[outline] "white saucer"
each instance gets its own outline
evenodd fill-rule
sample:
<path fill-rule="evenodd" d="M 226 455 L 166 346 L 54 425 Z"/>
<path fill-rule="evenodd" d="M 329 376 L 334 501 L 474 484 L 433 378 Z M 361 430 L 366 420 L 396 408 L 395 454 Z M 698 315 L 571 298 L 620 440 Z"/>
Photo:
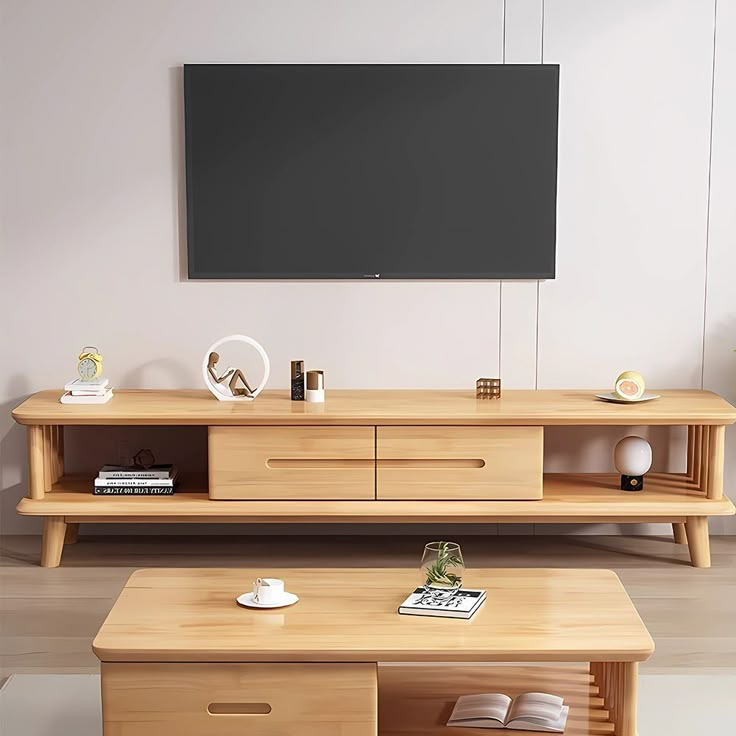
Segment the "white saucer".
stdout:
<path fill-rule="evenodd" d="M 653 394 L 645 392 L 639 399 L 626 400 L 622 399 L 612 392 L 603 394 L 595 394 L 596 398 L 613 403 L 625 404 L 642 403 L 660 398 L 660 395 Z"/>
<path fill-rule="evenodd" d="M 250 592 L 241 595 L 236 599 L 238 604 L 249 608 L 266 609 L 271 609 L 284 607 L 292 605 L 299 601 L 298 596 L 292 593 L 285 592 L 279 601 L 272 603 L 259 603 L 254 600 L 254 594 Z"/>

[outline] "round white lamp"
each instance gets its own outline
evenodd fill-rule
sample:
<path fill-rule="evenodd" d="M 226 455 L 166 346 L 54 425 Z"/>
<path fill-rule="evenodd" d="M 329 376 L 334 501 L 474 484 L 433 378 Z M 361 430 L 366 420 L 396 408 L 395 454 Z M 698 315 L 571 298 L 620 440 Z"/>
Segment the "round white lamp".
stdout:
<path fill-rule="evenodd" d="M 617 443 L 614 453 L 614 460 L 616 468 L 621 475 L 621 490 L 636 491 L 642 490 L 644 483 L 644 476 L 652 466 L 652 449 L 649 441 L 637 436 L 628 436 Z"/>
<path fill-rule="evenodd" d="M 219 340 L 212 344 L 205 354 L 202 363 L 202 373 L 205 384 L 209 390 L 219 401 L 252 401 L 260 394 L 267 382 L 270 372 L 270 362 L 264 348 L 254 339 L 244 335 L 230 335 Z M 228 368 L 219 372 L 216 364 L 212 364 L 211 356 L 223 345 L 232 342 L 239 342 L 247 344 L 256 349 L 262 360 L 264 368 L 263 378 L 258 386 L 251 390 L 244 389 L 243 386 L 247 380 L 239 369 Z M 238 386 L 236 394 L 231 387 L 231 383 Z M 232 382 L 238 373 L 243 378 Z"/>

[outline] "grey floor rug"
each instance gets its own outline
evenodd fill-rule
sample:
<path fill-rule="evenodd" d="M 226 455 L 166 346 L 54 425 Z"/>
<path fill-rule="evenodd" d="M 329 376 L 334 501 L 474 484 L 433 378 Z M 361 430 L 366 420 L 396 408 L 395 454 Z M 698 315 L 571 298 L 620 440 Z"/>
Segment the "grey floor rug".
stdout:
<path fill-rule="evenodd" d="M 0 735 L 5 736 L 102 736 L 98 675 L 21 675 L 9 677 L 0 692 Z M 639 736 L 692 736 L 699 733 L 711 736 L 733 736 L 736 732 L 736 674 L 645 675 L 640 678 Z"/>

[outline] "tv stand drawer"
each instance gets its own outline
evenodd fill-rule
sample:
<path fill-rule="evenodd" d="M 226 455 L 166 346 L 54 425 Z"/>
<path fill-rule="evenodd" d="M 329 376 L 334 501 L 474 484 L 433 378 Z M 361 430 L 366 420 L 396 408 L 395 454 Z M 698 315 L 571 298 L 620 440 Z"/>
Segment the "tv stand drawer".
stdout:
<path fill-rule="evenodd" d="M 543 467 L 543 427 L 378 426 L 377 431 L 377 498 L 383 500 L 520 500 L 542 498 Z"/>
<path fill-rule="evenodd" d="M 373 500 L 375 496 L 375 431 L 373 426 L 297 427 L 254 426 L 250 427 L 209 427 L 209 497 L 220 500 Z"/>

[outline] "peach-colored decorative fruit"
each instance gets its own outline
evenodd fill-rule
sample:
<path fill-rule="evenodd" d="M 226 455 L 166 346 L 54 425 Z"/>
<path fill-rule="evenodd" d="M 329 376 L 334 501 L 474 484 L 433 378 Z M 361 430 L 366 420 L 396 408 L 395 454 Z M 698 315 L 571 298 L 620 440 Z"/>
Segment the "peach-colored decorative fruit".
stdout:
<path fill-rule="evenodd" d="M 618 376 L 615 383 L 614 392 L 617 397 L 623 400 L 630 401 L 639 399 L 644 394 L 645 388 L 645 383 L 643 377 L 637 371 L 625 371 Z"/>

